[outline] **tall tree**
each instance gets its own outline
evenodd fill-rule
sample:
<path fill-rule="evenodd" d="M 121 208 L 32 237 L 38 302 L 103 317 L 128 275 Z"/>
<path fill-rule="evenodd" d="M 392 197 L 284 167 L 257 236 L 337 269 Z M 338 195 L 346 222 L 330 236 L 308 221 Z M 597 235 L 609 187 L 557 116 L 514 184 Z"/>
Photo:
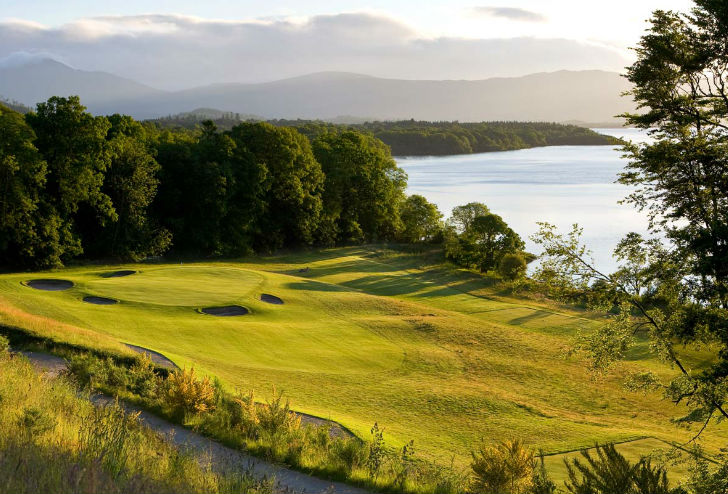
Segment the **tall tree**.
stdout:
<path fill-rule="evenodd" d="M 100 227 L 98 234 L 84 240 L 86 244 L 92 246 L 89 253 L 100 255 L 108 255 L 136 261 L 150 255 L 159 255 L 170 245 L 170 234 L 166 229 L 159 227 L 149 215 L 149 208 L 156 194 L 159 182 L 158 175 L 160 167 L 152 155 L 149 145 L 147 133 L 143 126 L 128 116 L 114 115 L 109 118 L 111 126 L 107 135 L 111 157 L 110 165 L 105 175 L 102 191 L 111 199 L 117 218 Z"/>
<path fill-rule="evenodd" d="M 59 219 L 52 208 L 44 200 L 44 191 L 47 170 L 45 162 L 33 144 L 35 135 L 24 119 L 22 115 L 0 104 L 0 186 L 0 264 L 9 265 L 23 265 L 41 267 L 53 267 L 60 264 L 61 248 L 57 231 Z"/>
<path fill-rule="evenodd" d="M 26 119 L 37 135 L 36 146 L 47 163 L 48 170 L 44 196 L 60 217 L 59 239 L 63 255 L 67 258 L 82 253 L 81 235 L 78 230 L 79 223 L 104 222 L 117 219 L 111 200 L 102 190 L 104 175 L 110 163 L 111 152 L 106 137 L 110 124 L 106 118 L 93 116 L 85 111 L 76 95 L 67 98 L 53 97 L 46 102 L 37 104 L 36 112 L 27 114 Z"/>
<path fill-rule="evenodd" d="M 316 161 L 307 138 L 292 128 L 276 127 L 266 123 L 242 123 L 232 128 L 229 135 L 236 144 L 249 152 L 252 159 L 265 167 L 264 182 L 266 211 L 259 219 L 255 244 L 256 250 L 271 250 L 284 246 L 295 246 L 312 244 L 319 225 L 322 209 L 322 194 L 324 182 L 324 177 L 320 164 Z"/>
<path fill-rule="evenodd" d="M 452 225 L 459 234 L 469 229 L 474 219 L 479 216 L 484 216 L 490 213 L 489 209 L 485 204 L 478 202 L 472 202 L 467 204 L 455 207 L 452 211 L 451 216 L 448 220 L 448 224 Z"/>
<path fill-rule="evenodd" d="M 334 224 L 333 241 L 338 242 L 391 240 L 400 228 L 399 207 L 404 198 L 404 190 L 406 183 L 406 174 L 392 158 L 388 147 L 377 139 L 363 133 L 352 131 L 324 133 L 313 141 L 314 154 L 325 175 L 325 185 L 323 195 L 323 202 L 325 217 Z"/>
<path fill-rule="evenodd" d="M 637 61 L 629 68 L 628 78 L 634 85 L 633 96 L 643 113 L 627 116 L 629 123 L 649 131 L 655 142 L 625 146 L 630 162 L 619 181 L 635 188 L 627 200 L 648 213 L 655 238 L 645 239 L 635 233 L 627 236 L 614 252 L 621 261 L 620 269 L 612 274 L 602 273 L 589 260 L 586 248 L 580 243 L 578 226 L 567 235 L 559 235 L 551 225 L 544 224 L 535 239 L 545 247 L 546 257 L 542 263 L 541 276 L 556 292 L 586 297 L 603 309 L 620 309 L 602 329 L 577 341 L 576 349 L 585 351 L 595 369 L 605 370 L 625 355 L 637 334 L 648 337 L 657 355 L 674 366 L 680 372 L 673 380 L 663 381 L 651 373 L 634 376 L 633 385 L 663 389 L 667 397 L 694 409 L 684 420 L 700 420 L 705 429 L 714 416 L 728 417 L 728 202 L 728 5 L 722 0 L 698 0 L 690 15 L 656 10 L 652 18 L 651 27 L 636 49 Z M 687 366 L 682 349 L 698 346 L 711 354 L 696 371 Z"/>
<path fill-rule="evenodd" d="M 484 272 L 495 269 L 499 265 L 500 261 L 505 254 L 519 252 L 525 248 L 525 244 L 517 233 L 511 229 L 499 215 L 490 213 L 485 215 L 474 217 L 467 230 L 463 234 L 468 240 L 474 244 L 477 252 L 476 261 L 479 269 Z"/>
<path fill-rule="evenodd" d="M 156 216 L 162 224 L 172 232 L 172 239 L 175 251 L 199 255 L 219 255 L 225 253 L 221 236 L 221 225 L 226 214 L 230 183 L 229 161 L 235 146 L 231 139 L 219 133 L 210 121 L 195 133 L 163 132 L 159 137 L 157 145 L 157 160 L 161 166 L 161 183 L 153 208 Z"/>
<path fill-rule="evenodd" d="M 428 202 L 424 196 L 414 194 L 410 196 L 406 199 L 401 207 L 400 214 L 403 227 L 400 235 L 402 240 L 409 243 L 430 242 L 434 240 L 441 231 L 441 221 L 442 215 L 439 211 L 436 205 Z"/>

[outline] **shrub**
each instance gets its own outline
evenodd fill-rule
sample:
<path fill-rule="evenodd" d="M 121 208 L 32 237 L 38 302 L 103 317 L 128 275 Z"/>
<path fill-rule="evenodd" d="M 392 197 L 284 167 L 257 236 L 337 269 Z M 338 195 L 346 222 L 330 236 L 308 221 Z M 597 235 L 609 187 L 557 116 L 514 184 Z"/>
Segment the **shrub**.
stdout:
<path fill-rule="evenodd" d="M 69 374 L 73 376 L 78 384 L 83 387 L 88 387 L 97 384 L 99 375 L 103 374 L 101 367 L 101 361 L 89 354 L 78 354 L 72 356 L 68 362 L 67 371 Z"/>
<path fill-rule="evenodd" d="M 398 489 L 403 490 L 405 489 L 405 485 L 412 472 L 414 469 L 414 456 L 415 452 L 414 447 L 414 441 L 412 440 L 404 445 L 400 451 L 395 464 L 395 475 L 394 484 Z"/>
<path fill-rule="evenodd" d="M 502 277 L 507 280 L 512 281 L 520 278 L 525 275 L 527 267 L 527 263 L 525 259 L 521 254 L 513 253 L 504 254 L 500 261 L 498 270 Z"/>
<path fill-rule="evenodd" d="M 154 371 L 154 364 L 148 354 L 143 353 L 133 366 L 129 370 L 129 389 L 134 393 L 144 397 L 151 397 L 155 395 L 159 384 L 159 380 Z"/>
<path fill-rule="evenodd" d="M 472 491 L 476 493 L 503 494 L 518 494 L 527 493 L 532 488 L 535 466 L 534 453 L 525 447 L 521 440 L 503 441 L 495 446 L 488 447 L 484 445 L 477 451 L 471 453 L 472 457 L 471 467 L 473 472 Z"/>
<path fill-rule="evenodd" d="M 347 439 L 337 438 L 331 442 L 328 452 L 328 463 L 332 465 L 334 469 L 348 477 L 357 468 L 365 464 L 368 457 L 367 455 L 368 451 L 365 443 L 354 439 L 345 438 Z"/>
<path fill-rule="evenodd" d="M 532 486 L 528 494 L 556 494 L 556 484 L 550 479 L 546 469 L 543 451 L 539 451 L 539 458 L 538 467 L 534 470 Z"/>
<path fill-rule="evenodd" d="M 384 438 L 383 436 L 384 430 L 379 428 L 378 424 L 375 422 L 370 432 L 372 437 L 369 447 L 368 455 L 366 461 L 366 466 L 370 479 L 375 480 L 378 476 L 386 454 L 386 448 Z"/>
<path fill-rule="evenodd" d="M 196 379 L 194 367 L 189 370 L 185 369 L 172 372 L 166 382 L 166 391 L 165 396 L 166 402 L 176 414 L 199 413 L 203 413 L 214 409 L 215 403 L 215 388 L 211 383 L 209 377 L 206 376 L 201 379 Z"/>
<path fill-rule="evenodd" d="M 290 411 L 290 402 L 287 400 L 283 403 L 283 393 L 277 393 L 274 386 L 273 391 L 274 398 L 261 406 L 257 414 L 261 429 L 271 436 L 275 436 L 281 433 L 287 433 L 299 429 L 300 427 L 301 418 Z"/>
<path fill-rule="evenodd" d="M 0 334 L 0 356 L 2 356 L 8 353 L 10 348 L 9 344 L 9 340 L 4 336 Z"/>
<path fill-rule="evenodd" d="M 244 436 L 251 439 L 258 439 L 260 432 L 260 420 L 259 420 L 253 391 L 250 391 L 248 395 L 241 395 L 233 400 L 237 406 L 232 408 L 231 413 L 231 425 L 240 429 Z"/>
<path fill-rule="evenodd" d="M 27 440 L 30 440 L 45 433 L 53 430 L 57 426 L 55 419 L 46 412 L 36 407 L 26 407 L 18 419 L 17 424 L 24 434 Z"/>
<path fill-rule="evenodd" d="M 581 452 L 584 462 L 577 458 L 570 461 L 565 460 L 569 479 L 566 483 L 567 490 L 574 494 L 610 494 L 616 492 L 627 494 L 668 494 L 670 490 L 665 470 L 661 467 L 653 467 L 648 459 L 643 459 L 634 465 L 617 451 L 613 443 L 602 446 L 596 446 L 596 457 L 586 450 Z"/>

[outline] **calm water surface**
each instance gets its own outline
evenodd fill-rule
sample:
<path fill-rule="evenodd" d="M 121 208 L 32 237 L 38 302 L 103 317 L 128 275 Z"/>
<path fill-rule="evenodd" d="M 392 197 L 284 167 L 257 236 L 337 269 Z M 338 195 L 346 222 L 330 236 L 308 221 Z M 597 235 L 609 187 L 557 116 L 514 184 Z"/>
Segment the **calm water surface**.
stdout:
<path fill-rule="evenodd" d="M 398 163 L 409 175 L 408 194 L 422 194 L 436 204 L 447 217 L 454 206 L 474 201 L 484 202 L 494 212 L 502 216 L 506 222 L 526 240 L 528 251 L 539 253 L 539 249 L 527 238 L 538 229 L 536 221 L 547 221 L 566 231 L 575 222 L 584 228 L 584 240 L 592 251 L 595 260 L 600 269 L 611 270 L 617 266 L 611 254 L 620 238 L 630 231 L 646 233 L 647 225 L 646 217 L 630 206 L 617 203 L 630 193 L 630 188 L 614 183 L 626 163 L 619 150 L 608 146 L 557 146 L 504 152 L 438 157 L 397 158 Z M 636 129 L 594 129 L 600 132 L 642 142 L 648 137 Z"/>

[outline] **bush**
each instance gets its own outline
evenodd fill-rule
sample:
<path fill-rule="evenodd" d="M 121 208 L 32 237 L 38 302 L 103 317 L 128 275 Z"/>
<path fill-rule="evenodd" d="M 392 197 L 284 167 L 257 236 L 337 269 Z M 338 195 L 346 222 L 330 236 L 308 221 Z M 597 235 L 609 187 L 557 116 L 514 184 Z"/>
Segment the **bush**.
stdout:
<path fill-rule="evenodd" d="M 0 336 L 0 356 L 7 354 L 9 351 L 10 346 L 9 345 L 9 341 L 5 336 L 1 335 Z"/>
<path fill-rule="evenodd" d="M 290 402 L 287 400 L 283 403 L 283 393 L 277 393 L 275 388 L 273 388 L 273 399 L 260 407 L 257 415 L 261 429 L 272 437 L 281 434 L 291 432 L 300 428 L 301 418 L 293 413 L 290 409 Z"/>
<path fill-rule="evenodd" d="M 499 272 L 504 279 L 511 281 L 521 278 L 525 275 L 527 267 L 527 263 L 525 259 L 521 254 L 513 253 L 508 253 L 502 257 L 498 267 Z"/>
<path fill-rule="evenodd" d="M 146 398 L 153 397 L 156 393 L 159 383 L 159 379 L 154 371 L 154 365 L 149 354 L 143 353 L 137 361 L 129 370 L 129 389 L 134 393 Z"/>
<path fill-rule="evenodd" d="M 55 419 L 46 412 L 36 407 L 25 407 L 17 422 L 18 427 L 23 431 L 27 440 L 33 439 L 40 435 L 53 430 L 57 424 Z"/>
<path fill-rule="evenodd" d="M 613 443 L 596 447 L 596 457 L 586 450 L 581 452 L 584 462 L 577 458 L 570 461 L 565 460 L 569 479 L 566 483 L 567 490 L 574 494 L 611 494 L 617 492 L 628 494 L 670 494 L 670 490 L 665 470 L 661 467 L 653 467 L 648 459 L 642 459 L 637 464 L 633 464 L 617 451 Z"/>
<path fill-rule="evenodd" d="M 532 488 L 535 468 L 535 461 L 533 452 L 525 448 L 521 440 L 503 441 L 493 447 L 483 446 L 477 451 L 471 453 L 472 457 L 471 467 L 473 472 L 472 491 L 476 493 L 501 494 L 525 494 Z"/>
<path fill-rule="evenodd" d="M 198 379 L 195 375 L 194 367 L 189 370 L 185 369 L 172 372 L 166 382 L 166 391 L 165 396 L 166 402 L 172 409 L 176 413 L 180 415 L 191 413 L 197 414 L 211 411 L 215 406 L 215 389 L 208 376 Z"/>

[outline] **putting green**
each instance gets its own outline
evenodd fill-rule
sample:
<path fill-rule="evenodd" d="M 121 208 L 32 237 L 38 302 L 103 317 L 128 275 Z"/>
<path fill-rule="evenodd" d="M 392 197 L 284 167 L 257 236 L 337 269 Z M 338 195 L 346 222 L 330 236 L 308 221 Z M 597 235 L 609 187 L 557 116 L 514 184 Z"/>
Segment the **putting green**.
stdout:
<path fill-rule="evenodd" d="M 140 270 L 137 274 L 121 277 L 104 277 L 100 276 L 85 283 L 87 289 L 97 295 L 127 301 L 174 306 L 192 306 L 197 307 L 209 305 L 229 303 L 243 298 L 258 288 L 265 279 L 262 275 L 249 270 L 227 267 L 207 267 L 176 265 Z"/>
<path fill-rule="evenodd" d="M 631 455 L 642 454 L 653 444 L 687 441 L 696 431 L 673 426 L 669 420 L 686 412 L 653 394 L 646 396 L 626 391 L 622 385 L 627 372 L 649 369 L 666 378 L 676 371 L 649 357 L 646 341 L 632 349 L 628 361 L 610 377 L 596 381 L 579 360 L 563 358 L 576 329 L 593 327 L 601 323 L 572 310 L 505 294 L 478 275 L 448 268 L 419 255 L 396 254 L 379 249 L 349 248 L 244 260 L 239 262 L 78 267 L 51 273 L 0 275 L 0 323 L 31 327 L 34 331 L 92 345 L 109 347 L 121 341 L 159 351 L 181 366 L 194 364 L 198 370 L 215 375 L 231 389 L 254 390 L 259 397 L 269 396 L 273 385 L 287 394 L 295 409 L 340 422 L 364 438 L 375 421 L 386 428 L 388 443 L 396 446 L 414 438 L 419 453 L 448 463 L 454 454 L 458 466 L 469 462 L 469 451 L 481 442 L 520 438 L 550 455 L 607 442 L 650 437 L 656 439 L 622 447 Z M 63 278 L 75 283 L 69 290 L 53 292 L 34 290 L 21 284 L 31 278 Z M 213 317 L 197 312 L 201 307 L 239 305 L 251 311 L 243 317 Z M 728 439 L 727 422 L 714 426 L 702 445 L 714 452 Z M 81 302 L 86 296 L 100 296 L 120 300 L 118 304 L 102 306 Z M 125 268 L 138 273 L 112 279 L 101 275 Z M 273 294 L 286 302 L 282 306 L 261 301 L 261 294 Z M 688 357 L 691 368 L 700 368 L 703 356 L 698 351 Z M 558 478 L 564 476 L 556 455 L 548 460 Z"/>

